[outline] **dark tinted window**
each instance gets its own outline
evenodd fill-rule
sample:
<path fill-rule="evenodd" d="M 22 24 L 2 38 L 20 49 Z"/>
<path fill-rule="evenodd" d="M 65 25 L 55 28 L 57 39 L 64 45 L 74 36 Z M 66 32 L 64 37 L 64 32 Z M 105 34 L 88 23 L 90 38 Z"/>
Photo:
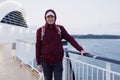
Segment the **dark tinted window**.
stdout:
<path fill-rule="evenodd" d="M 27 26 L 25 19 L 23 17 L 22 13 L 18 11 L 13 11 L 9 13 L 1 20 L 1 23 L 3 23 L 15 25 L 24 27 L 28 27 Z"/>

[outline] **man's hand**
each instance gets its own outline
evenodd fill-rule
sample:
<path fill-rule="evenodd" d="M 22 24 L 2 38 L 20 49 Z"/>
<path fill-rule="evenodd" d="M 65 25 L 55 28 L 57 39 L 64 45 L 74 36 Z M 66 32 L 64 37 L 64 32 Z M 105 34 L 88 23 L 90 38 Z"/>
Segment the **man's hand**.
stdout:
<path fill-rule="evenodd" d="M 87 53 L 83 50 L 81 50 L 81 55 L 83 56 L 84 53 Z"/>
<path fill-rule="evenodd" d="M 38 65 L 37 67 L 38 71 L 42 72 L 43 70 L 42 65 Z"/>

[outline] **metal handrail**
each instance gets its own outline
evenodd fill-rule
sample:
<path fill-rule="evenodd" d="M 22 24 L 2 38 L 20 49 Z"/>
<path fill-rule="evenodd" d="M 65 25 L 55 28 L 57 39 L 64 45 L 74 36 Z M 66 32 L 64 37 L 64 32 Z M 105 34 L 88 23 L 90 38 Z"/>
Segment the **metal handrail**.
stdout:
<path fill-rule="evenodd" d="M 95 55 L 88 53 L 84 53 L 84 55 L 82 56 L 84 56 L 95 59 L 105 61 L 112 63 L 114 63 L 120 65 L 120 60 L 113 59 L 109 58 L 96 55 Z M 70 50 L 65 50 L 66 52 L 75 54 L 80 55 L 80 52 L 78 52 Z"/>

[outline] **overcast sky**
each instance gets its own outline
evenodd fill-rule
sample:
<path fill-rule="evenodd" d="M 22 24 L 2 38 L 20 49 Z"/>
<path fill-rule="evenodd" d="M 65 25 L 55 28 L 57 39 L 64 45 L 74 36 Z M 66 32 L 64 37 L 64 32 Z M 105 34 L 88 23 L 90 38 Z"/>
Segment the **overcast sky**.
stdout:
<path fill-rule="evenodd" d="M 120 35 L 120 0 L 17 0 L 22 3 L 25 9 L 26 14 L 27 18 L 28 21 L 31 26 L 35 26 L 39 27 L 45 24 L 44 15 L 45 11 L 48 9 L 53 9 L 56 11 L 57 15 L 57 22 L 55 23 L 63 25 L 67 30 L 70 34 L 115 34 Z"/>

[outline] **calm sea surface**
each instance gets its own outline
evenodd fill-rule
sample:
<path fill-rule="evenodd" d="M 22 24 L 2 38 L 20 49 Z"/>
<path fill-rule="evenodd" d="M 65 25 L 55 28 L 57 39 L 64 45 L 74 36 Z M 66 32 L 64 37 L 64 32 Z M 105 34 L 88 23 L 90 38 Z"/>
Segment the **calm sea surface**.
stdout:
<path fill-rule="evenodd" d="M 120 60 L 120 39 L 76 39 L 79 44 L 88 52 L 92 54 L 101 56 L 115 59 Z M 68 46 L 69 49 L 71 50 L 75 50 L 72 46 Z"/>

